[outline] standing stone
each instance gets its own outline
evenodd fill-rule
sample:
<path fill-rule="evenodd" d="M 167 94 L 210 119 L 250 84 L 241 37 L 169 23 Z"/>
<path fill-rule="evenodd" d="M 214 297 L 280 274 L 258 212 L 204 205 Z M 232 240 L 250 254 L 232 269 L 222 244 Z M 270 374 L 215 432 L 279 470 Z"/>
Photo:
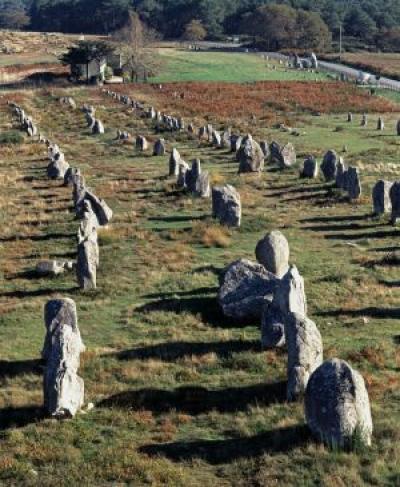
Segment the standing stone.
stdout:
<path fill-rule="evenodd" d="M 343 160 L 344 159 L 340 157 L 337 163 L 336 177 L 335 180 L 335 186 L 340 189 L 344 189 L 344 184 L 345 174 L 347 170 Z"/>
<path fill-rule="evenodd" d="M 234 187 L 230 185 L 224 185 L 226 186 L 214 187 L 212 189 L 212 216 L 220 221 L 221 224 L 231 227 L 240 227 L 241 221 L 241 202 L 240 195 Z"/>
<path fill-rule="evenodd" d="M 198 178 L 201 174 L 201 163 L 199 159 L 193 159 L 191 169 L 186 172 L 186 185 L 189 192 L 194 192 L 196 188 L 196 183 Z"/>
<path fill-rule="evenodd" d="M 263 237 L 257 244 L 255 251 L 257 261 L 262 265 L 270 272 L 280 278 L 286 274 L 289 268 L 289 257 L 290 253 L 288 241 L 284 235 L 279 230 L 274 230 Z"/>
<path fill-rule="evenodd" d="M 336 177 L 337 168 L 338 160 L 339 159 L 337 153 L 333 150 L 329 150 L 324 156 L 321 166 L 321 170 L 323 174 L 326 181 L 334 181 Z"/>
<path fill-rule="evenodd" d="M 185 161 L 181 160 L 179 163 L 178 170 L 177 183 L 177 187 L 180 188 L 185 189 L 187 186 L 186 177 L 189 170 L 189 166 L 188 165 Z"/>
<path fill-rule="evenodd" d="M 353 120 L 353 115 L 350 111 L 347 116 L 347 120 L 350 124 Z"/>
<path fill-rule="evenodd" d="M 148 150 L 148 143 L 145 137 L 139 135 L 139 136 L 136 137 L 136 149 L 140 151 L 144 151 Z"/>
<path fill-rule="evenodd" d="M 254 141 L 251 135 L 248 135 L 244 142 L 238 151 L 237 155 L 239 162 L 239 173 L 256 172 L 262 172 L 264 165 L 264 155 L 258 143 Z"/>
<path fill-rule="evenodd" d="M 361 184 L 359 172 L 359 169 L 354 167 L 349 167 L 347 173 L 347 189 L 349 196 L 350 199 L 353 200 L 360 198 L 362 190 L 361 188 Z"/>
<path fill-rule="evenodd" d="M 391 182 L 383 180 L 379 180 L 375 185 L 372 192 L 373 206 L 373 211 L 375 215 L 382 215 L 391 212 L 390 190 L 392 186 Z"/>
<path fill-rule="evenodd" d="M 264 140 L 260 142 L 260 147 L 264 155 L 264 158 L 267 159 L 269 158 L 270 154 L 269 145 L 267 141 Z"/>
<path fill-rule="evenodd" d="M 391 222 L 393 225 L 397 224 L 400 218 L 400 181 L 397 181 L 392 184 L 389 195 L 390 193 L 391 209 L 392 207 L 391 214 Z"/>
<path fill-rule="evenodd" d="M 239 150 L 241 146 L 243 140 L 241 136 L 235 135 L 231 135 L 230 140 L 231 147 L 230 150 L 233 153 L 237 153 Z"/>
<path fill-rule="evenodd" d="M 379 131 L 383 131 L 384 129 L 384 121 L 382 117 L 379 117 L 377 123 L 377 130 Z"/>
<path fill-rule="evenodd" d="M 194 192 L 193 190 L 194 195 L 203 198 L 209 198 L 210 196 L 211 190 L 209 173 L 206 171 L 207 172 L 203 172 L 197 177 L 195 185 Z"/>
<path fill-rule="evenodd" d="M 222 141 L 220 133 L 218 131 L 214 130 L 212 133 L 212 144 L 217 148 L 221 148 L 222 144 Z"/>
<path fill-rule="evenodd" d="M 73 186 L 74 184 L 75 179 L 79 176 L 80 176 L 80 170 L 77 168 L 75 168 L 69 167 L 65 173 L 64 178 L 64 186 Z"/>
<path fill-rule="evenodd" d="M 55 159 L 48 164 L 47 169 L 47 176 L 51 179 L 62 179 L 64 178 L 66 173 L 70 166 L 69 165 L 64 159 L 65 158 L 61 158 L 57 160 L 55 160 Z"/>
<path fill-rule="evenodd" d="M 362 126 L 366 127 L 368 124 L 368 116 L 367 114 L 363 114 L 362 117 L 361 122 L 361 126 Z"/>
<path fill-rule="evenodd" d="M 181 161 L 181 157 L 177 149 L 173 148 L 172 152 L 169 159 L 169 176 L 178 176 L 179 170 L 179 165 Z"/>
<path fill-rule="evenodd" d="M 314 156 L 308 156 L 304 161 L 304 163 L 303 168 L 301 173 L 301 177 L 314 179 L 318 177 L 318 171 L 319 169 L 318 164 Z"/>
<path fill-rule="evenodd" d="M 76 266 L 78 284 L 81 289 L 86 291 L 87 290 L 96 289 L 97 285 L 97 277 L 98 255 L 99 255 L 97 239 L 97 233 L 93 233 L 90 238 L 78 243 L 77 260 L 77 268 Z"/>
<path fill-rule="evenodd" d="M 204 125 L 203 127 L 200 127 L 199 130 L 198 135 L 199 139 L 207 139 L 208 137 L 207 129 Z"/>
<path fill-rule="evenodd" d="M 245 259 L 241 259 L 232 263 L 224 270 L 220 279 L 220 287 L 218 295 L 218 301 L 225 316 L 229 317 L 237 321 L 259 320 L 262 314 L 263 309 L 266 303 L 272 301 L 277 283 L 276 277 L 267 271 L 263 266 Z"/>
<path fill-rule="evenodd" d="M 74 178 L 73 185 L 73 201 L 75 209 L 76 214 L 79 218 L 79 213 L 86 194 L 86 189 L 85 180 L 83 176 L 79 174 Z"/>
<path fill-rule="evenodd" d="M 229 148 L 230 150 L 231 144 L 231 133 L 230 129 L 224 131 L 221 140 L 221 148 Z"/>
<path fill-rule="evenodd" d="M 271 163 L 280 163 L 281 153 L 281 148 L 280 144 L 275 141 L 272 141 L 270 145 L 270 159 Z"/>
<path fill-rule="evenodd" d="M 273 304 L 282 311 L 285 316 L 291 313 L 295 313 L 303 316 L 307 316 L 307 302 L 304 287 L 304 279 L 300 274 L 296 266 L 292 264 L 287 273 L 283 276 L 279 282 L 279 285 L 275 294 Z"/>
<path fill-rule="evenodd" d="M 163 139 L 159 139 L 155 142 L 153 152 L 154 157 L 155 156 L 164 156 L 166 152 L 165 144 L 165 140 Z"/>
<path fill-rule="evenodd" d="M 193 134 L 194 134 L 195 131 L 194 126 L 192 123 L 189 123 L 187 129 L 188 133 Z"/>
<path fill-rule="evenodd" d="M 396 128 L 398 137 L 399 135 L 400 137 L 400 119 L 397 123 Z"/>
<path fill-rule="evenodd" d="M 303 315 L 295 313 L 291 313 L 285 323 L 285 335 L 288 351 L 287 375 L 288 373 L 287 396 L 288 401 L 295 401 L 304 394 L 309 379 L 314 370 L 322 364 L 323 358 L 323 348 L 321 335 L 315 323 Z"/>
<path fill-rule="evenodd" d="M 59 418 L 72 417 L 77 413 L 84 403 L 84 382 L 77 374 L 80 363 L 80 355 L 85 349 L 80 334 L 77 321 L 77 316 L 75 302 L 68 298 L 48 301 L 45 307 L 45 314 L 46 336 L 42 355 L 46 363 L 43 382 L 44 404 L 45 409 L 51 416 Z"/>
<path fill-rule="evenodd" d="M 281 150 L 278 158 L 278 162 L 281 168 L 283 169 L 288 168 L 292 166 L 296 163 L 296 155 L 294 147 L 291 143 L 287 143 Z"/>
<path fill-rule="evenodd" d="M 308 382 L 305 395 L 305 410 L 306 422 L 312 433 L 317 439 L 334 448 L 351 448 L 355 442 L 360 442 L 366 446 L 370 446 L 373 428 L 368 393 L 362 376 L 345 361 L 336 358 L 324 362 L 321 366 L 317 368 L 311 376 Z"/>
<path fill-rule="evenodd" d="M 104 131 L 104 127 L 101 121 L 97 119 L 96 119 L 94 124 L 92 128 L 92 133 L 95 134 L 104 134 L 105 130 Z"/>

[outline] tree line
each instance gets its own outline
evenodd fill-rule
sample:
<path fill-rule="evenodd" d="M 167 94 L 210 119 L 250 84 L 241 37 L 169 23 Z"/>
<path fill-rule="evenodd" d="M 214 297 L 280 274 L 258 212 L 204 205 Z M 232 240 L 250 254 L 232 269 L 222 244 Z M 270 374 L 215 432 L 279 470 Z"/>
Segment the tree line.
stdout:
<path fill-rule="evenodd" d="M 224 36 L 241 34 L 255 37 L 274 48 L 326 46 L 332 36 L 337 39 L 340 27 L 344 35 L 367 45 L 390 50 L 400 50 L 400 2 L 396 0 L 181 0 L 0 0 L 0 28 L 24 28 L 32 30 L 80 33 L 108 34 L 122 28 L 130 11 L 136 11 L 144 23 L 167 39 L 178 39 L 187 34 L 190 22 L 197 21 L 196 30 L 201 26 L 208 39 L 220 39 Z"/>

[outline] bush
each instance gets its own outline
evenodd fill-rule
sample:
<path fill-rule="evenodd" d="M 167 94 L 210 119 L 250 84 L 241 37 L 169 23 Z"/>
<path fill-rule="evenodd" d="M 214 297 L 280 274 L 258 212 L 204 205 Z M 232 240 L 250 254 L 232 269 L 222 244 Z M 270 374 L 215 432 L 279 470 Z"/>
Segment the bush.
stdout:
<path fill-rule="evenodd" d="M 21 144 L 24 140 L 24 139 L 21 133 L 17 131 L 10 131 L 0 134 L 0 143 L 1 145 L 12 144 Z"/>

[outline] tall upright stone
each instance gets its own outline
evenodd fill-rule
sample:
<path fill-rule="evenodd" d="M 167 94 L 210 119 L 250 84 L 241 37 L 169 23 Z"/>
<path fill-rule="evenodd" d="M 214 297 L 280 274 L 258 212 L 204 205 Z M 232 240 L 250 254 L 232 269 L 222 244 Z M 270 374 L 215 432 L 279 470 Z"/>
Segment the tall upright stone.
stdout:
<path fill-rule="evenodd" d="M 172 152 L 169 159 L 169 176 L 178 176 L 179 170 L 179 165 L 181 161 L 181 157 L 177 149 L 173 148 Z"/>
<path fill-rule="evenodd" d="M 354 167 L 349 167 L 347 173 L 347 189 L 350 200 L 355 200 L 360 198 L 362 191 L 360 178 L 359 169 Z"/>
<path fill-rule="evenodd" d="M 391 205 L 391 223 L 395 225 L 399 222 L 400 218 L 400 181 L 395 181 L 392 185 L 389 192 Z"/>
<path fill-rule="evenodd" d="M 343 158 L 340 157 L 338 161 L 337 162 L 336 176 L 335 181 L 335 186 L 340 189 L 345 189 L 345 174 L 347 170 Z"/>
<path fill-rule="evenodd" d="M 304 394 L 309 379 L 314 370 L 322 364 L 323 356 L 323 348 L 321 335 L 315 323 L 302 314 L 290 313 L 285 323 L 285 335 L 288 352 L 287 375 L 288 375 L 287 394 L 288 401 L 294 401 L 300 398 Z"/>
<path fill-rule="evenodd" d="M 379 131 L 383 131 L 385 127 L 383 118 L 381 117 L 379 117 L 377 123 L 377 130 Z"/>
<path fill-rule="evenodd" d="M 43 382 L 44 406 L 49 415 L 59 418 L 73 417 L 83 405 L 84 399 L 84 382 L 77 374 L 80 363 L 80 355 L 85 349 L 79 331 L 77 319 L 76 306 L 73 300 L 66 298 L 48 301 L 45 307 L 45 317 L 46 335 L 42 355 L 46 363 Z"/>
<path fill-rule="evenodd" d="M 372 191 L 373 207 L 373 211 L 375 215 L 382 215 L 386 213 L 390 213 L 392 208 L 391 209 L 390 191 L 392 184 L 391 182 L 383 180 L 379 180 L 374 186 Z"/>
<path fill-rule="evenodd" d="M 301 172 L 301 177 L 314 179 L 318 177 L 318 171 L 319 169 L 318 164 L 314 156 L 308 156 L 304 161 L 303 168 Z"/>

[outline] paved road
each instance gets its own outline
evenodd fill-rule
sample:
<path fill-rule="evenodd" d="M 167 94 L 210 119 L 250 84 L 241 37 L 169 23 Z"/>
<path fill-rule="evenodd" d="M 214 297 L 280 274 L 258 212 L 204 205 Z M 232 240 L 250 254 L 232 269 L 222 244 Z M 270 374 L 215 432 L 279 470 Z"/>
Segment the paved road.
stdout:
<path fill-rule="evenodd" d="M 377 82 L 381 88 L 386 88 L 391 89 L 396 91 L 400 91 L 400 81 L 399 81 L 384 77 L 380 77 L 379 82 L 374 75 L 365 71 L 361 71 L 355 68 L 350 67 L 345 65 L 336 63 L 324 61 L 319 61 L 319 65 L 321 69 L 334 73 L 338 74 L 342 74 L 348 77 L 353 79 L 357 79 L 360 77 L 360 73 L 370 77 L 374 84 Z M 264 54 L 276 59 L 281 59 L 287 61 L 289 60 L 288 56 L 283 55 L 279 53 L 268 52 L 270 53 L 264 53 Z"/>

